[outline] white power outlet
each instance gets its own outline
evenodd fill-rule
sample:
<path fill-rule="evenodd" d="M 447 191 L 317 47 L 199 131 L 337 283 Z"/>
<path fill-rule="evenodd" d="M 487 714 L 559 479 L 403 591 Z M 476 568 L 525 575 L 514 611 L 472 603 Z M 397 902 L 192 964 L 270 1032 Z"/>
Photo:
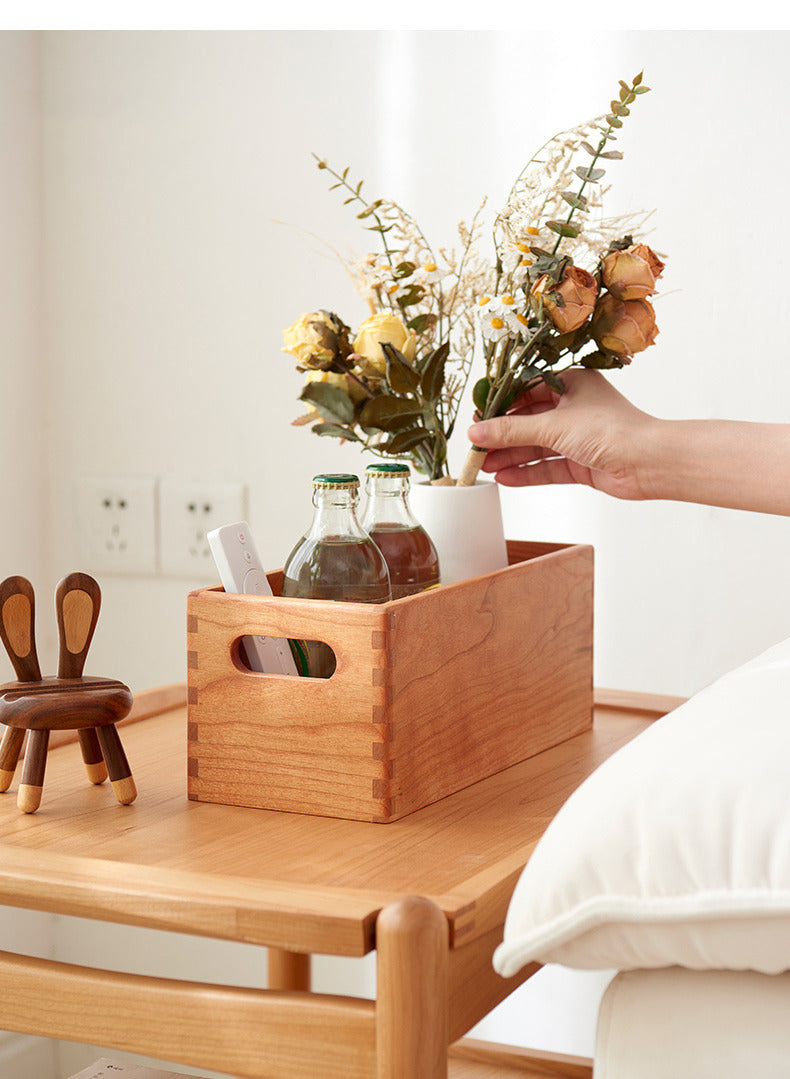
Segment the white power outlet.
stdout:
<path fill-rule="evenodd" d="M 157 543 L 155 477 L 133 476 L 108 477 L 96 476 L 79 479 L 75 485 L 77 523 L 80 557 L 86 561 L 86 569 L 101 573 L 137 575 L 154 575 L 157 571 Z"/>
<path fill-rule="evenodd" d="M 159 483 L 159 512 L 161 565 L 162 573 L 167 576 L 217 581 L 219 577 L 206 537 L 208 531 L 246 518 L 246 487 L 240 483 L 188 480 L 166 477 Z"/>

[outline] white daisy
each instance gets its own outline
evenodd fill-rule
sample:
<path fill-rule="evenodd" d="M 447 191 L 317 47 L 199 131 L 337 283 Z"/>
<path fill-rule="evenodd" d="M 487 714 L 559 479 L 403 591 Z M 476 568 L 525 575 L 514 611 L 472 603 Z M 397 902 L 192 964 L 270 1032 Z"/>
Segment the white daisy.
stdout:
<path fill-rule="evenodd" d="M 430 253 L 422 254 L 417 263 L 415 271 L 410 279 L 422 285 L 431 285 L 441 280 L 447 276 L 448 271 L 439 267 L 434 260 Z"/>
<path fill-rule="evenodd" d="M 515 296 L 512 294 L 508 293 L 497 297 L 494 301 L 498 307 L 500 317 L 504 320 L 509 332 L 513 335 L 521 335 L 524 321 L 523 316 L 520 312 Z"/>
<path fill-rule="evenodd" d="M 482 336 L 488 341 L 498 342 L 510 333 L 506 318 L 506 313 L 499 299 L 485 295 L 478 299 L 478 313 Z"/>

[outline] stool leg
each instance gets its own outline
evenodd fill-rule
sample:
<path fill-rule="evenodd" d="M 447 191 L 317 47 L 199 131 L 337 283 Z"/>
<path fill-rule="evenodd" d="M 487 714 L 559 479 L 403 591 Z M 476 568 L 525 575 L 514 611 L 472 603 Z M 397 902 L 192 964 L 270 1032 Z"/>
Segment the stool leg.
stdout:
<path fill-rule="evenodd" d="M 79 740 L 83 759 L 87 775 L 90 782 L 97 785 L 103 783 L 107 778 L 108 774 L 95 728 L 86 728 L 78 731 Z"/>
<path fill-rule="evenodd" d="M 50 732 L 46 730 L 30 730 L 29 735 L 17 800 L 19 809 L 26 813 L 34 813 L 38 808 L 41 801 Z"/>
<path fill-rule="evenodd" d="M 136 787 L 132 777 L 130 768 L 117 731 L 114 725 L 96 727 L 98 739 L 117 801 L 121 804 L 129 804 L 134 801 L 137 795 Z"/>
<path fill-rule="evenodd" d="M 0 792 L 7 791 L 13 780 L 26 731 L 22 728 L 6 727 L 0 746 Z"/>

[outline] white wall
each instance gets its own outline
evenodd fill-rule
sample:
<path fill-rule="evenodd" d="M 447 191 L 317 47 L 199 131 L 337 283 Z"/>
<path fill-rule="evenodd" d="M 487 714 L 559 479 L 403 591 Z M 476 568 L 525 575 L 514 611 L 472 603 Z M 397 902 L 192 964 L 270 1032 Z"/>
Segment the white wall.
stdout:
<path fill-rule="evenodd" d="M 0 143 L 4 148 L 4 163 L 0 173 L 0 298 L 0 498 L 2 526 L 0 530 L 0 578 L 16 572 L 38 583 L 46 572 L 47 474 L 46 462 L 47 398 L 42 352 L 43 313 L 41 285 L 42 223 L 40 211 L 41 164 L 40 121 L 40 49 L 36 33 L 0 33 Z M 0 682 L 13 677 L 12 669 L 3 649 L 0 659 Z M 45 621 L 52 605 L 43 590 L 38 597 L 46 617 L 39 606 L 39 622 Z"/>
<path fill-rule="evenodd" d="M 79 564 L 71 503 L 74 478 L 92 471 L 243 479 L 251 489 L 250 518 L 267 564 L 281 564 L 308 516 L 309 477 L 319 467 L 361 468 L 358 452 L 291 427 L 299 379 L 280 347 L 280 330 L 305 308 L 327 305 L 353 321 L 364 312 L 328 244 L 346 253 L 365 249 L 367 236 L 312 164 L 311 149 L 366 180 L 369 194 L 384 193 L 409 206 L 435 244 L 452 243 L 457 220 L 470 217 L 485 194 L 496 209 L 526 158 L 550 133 L 606 108 L 618 80 L 644 67 L 653 92 L 638 101 L 620 141 L 626 157 L 610 169 L 612 209 L 657 208 L 651 242 L 668 255 L 659 312 L 660 342 L 613 378 L 642 408 L 666 415 L 784 419 L 790 369 L 782 362 L 783 266 L 787 224 L 779 195 L 787 155 L 775 121 L 787 96 L 781 73 L 787 32 L 637 32 L 580 37 L 543 33 L 282 31 L 275 33 L 52 33 L 44 35 L 45 212 L 48 363 L 52 401 L 53 579 Z M 621 504 L 587 490 L 504 491 L 506 527 L 511 535 L 594 542 L 598 556 L 596 678 L 599 684 L 683 694 L 693 692 L 725 668 L 788 633 L 788 618 L 776 598 L 790 582 L 784 551 L 786 522 L 723 510 L 667 504 Z M 183 597 L 196 581 L 108 577 L 92 663 L 139 686 L 183 678 Z M 457 467 L 466 448 L 460 431 L 451 455 Z"/>
<path fill-rule="evenodd" d="M 41 280 L 42 224 L 40 209 L 41 165 L 40 126 L 40 48 L 36 33 L 0 33 L 0 144 L 4 149 L 0 186 L 0 398 L 0 578 L 18 572 L 38 585 L 47 580 L 46 533 L 48 521 L 46 491 L 48 476 L 45 457 L 47 420 L 46 380 L 43 371 L 42 342 L 43 321 Z M 54 1074 L 55 1048 L 51 1042 L 0 1032 L 0 1073 L 19 1079 L 40 1079 Z M 0 918 L 0 947 L 17 946 L 50 955 L 53 945 L 53 918 L 4 909 Z M 53 608 L 44 588 L 38 592 L 38 626 L 42 655 L 47 646 L 46 622 Z M 15 676 L 3 649 L 0 658 L 0 683 Z"/>
<path fill-rule="evenodd" d="M 612 209 L 657 208 L 651 244 L 667 254 L 658 344 L 612 377 L 639 406 L 659 414 L 789 421 L 790 367 L 785 361 L 787 216 L 782 201 L 787 166 L 785 58 L 790 41 L 786 31 L 558 33 L 496 29 L 490 32 L 49 33 L 42 36 L 43 202 L 37 214 L 36 40 L 30 35 L 0 35 L 0 126 L 17 148 L 0 180 L 0 215 L 13 258 L 0 263 L 12 300 L 0 310 L 4 399 L 0 467 L 6 512 L 0 543 L 4 567 L 42 580 L 39 631 L 52 651 L 49 590 L 60 575 L 81 564 L 72 517 L 72 484 L 87 472 L 241 478 L 251 490 L 250 520 L 267 564 L 280 565 L 308 516 L 310 475 L 321 468 L 362 468 L 357 452 L 289 426 L 300 381 L 280 349 L 280 330 L 302 311 L 324 305 L 353 321 L 364 311 L 329 248 L 361 252 L 367 239 L 309 159 L 312 149 L 366 180 L 366 190 L 404 202 L 436 245 L 452 244 L 457 220 L 470 217 L 485 194 L 496 210 L 526 158 L 553 132 L 605 109 L 618 81 L 643 68 L 653 92 L 638 101 L 620 142 L 626 160 L 612 165 Z M 516 537 L 593 542 L 596 548 L 596 682 L 603 685 L 686 694 L 788 632 L 786 520 L 693 506 L 618 503 L 589 491 L 565 489 L 503 492 L 507 532 Z M 184 678 L 184 599 L 190 580 L 103 578 L 104 603 L 90 668 L 140 687 Z M 546 1043 L 577 1052 L 584 1020 L 556 1018 L 542 1027 Z M 38 288 L 40 228 L 46 231 L 43 287 Z M 46 330 L 46 372 L 41 372 L 38 334 Z M 451 451 L 456 467 L 466 451 L 461 437 Z M 41 542 L 43 524 L 53 539 L 48 559 Z"/>

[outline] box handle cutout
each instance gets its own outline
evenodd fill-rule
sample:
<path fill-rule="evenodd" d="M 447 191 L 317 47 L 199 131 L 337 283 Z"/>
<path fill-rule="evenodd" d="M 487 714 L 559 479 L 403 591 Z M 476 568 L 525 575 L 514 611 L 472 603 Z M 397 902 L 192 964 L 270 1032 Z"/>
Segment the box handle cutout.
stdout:
<path fill-rule="evenodd" d="M 266 646 L 261 647 L 258 642 L 268 641 L 287 644 L 298 675 L 311 678 L 330 679 L 334 673 L 337 665 L 335 653 L 327 643 L 319 641 L 306 641 L 272 636 L 254 638 L 250 636 L 235 638 L 231 645 L 231 658 L 235 668 L 241 672 L 262 673 L 276 677 L 291 677 L 292 675 L 278 669 L 277 649 L 271 649 L 268 669 L 261 669 L 267 653 Z"/>

